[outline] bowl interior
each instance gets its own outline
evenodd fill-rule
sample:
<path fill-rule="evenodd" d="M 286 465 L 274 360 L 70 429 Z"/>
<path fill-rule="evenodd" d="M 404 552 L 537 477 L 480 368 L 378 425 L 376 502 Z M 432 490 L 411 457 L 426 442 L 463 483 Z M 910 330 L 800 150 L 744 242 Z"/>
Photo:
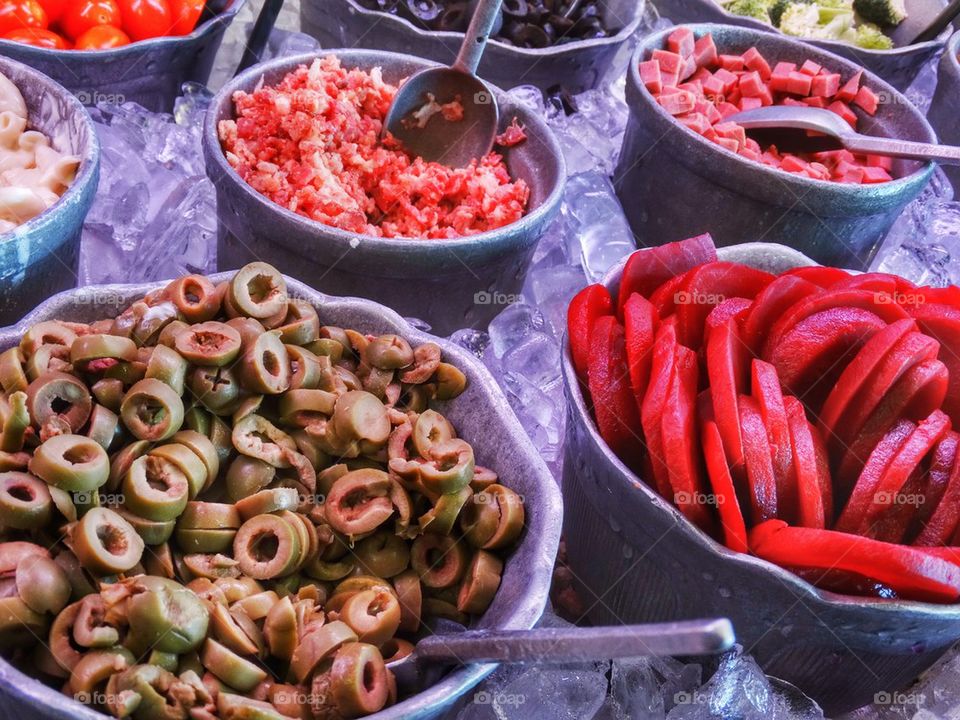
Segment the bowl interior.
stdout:
<path fill-rule="evenodd" d="M 839 72 L 844 82 L 858 72 L 863 72 L 861 84 L 874 91 L 879 99 L 878 112 L 872 117 L 855 105 L 850 105 L 858 117 L 858 133 L 932 143 L 936 136 L 924 117 L 904 95 L 872 73 L 837 55 L 781 34 L 728 25 L 695 24 L 690 26 L 698 37 L 711 33 L 720 54 L 740 54 L 755 46 L 772 65 L 783 60 L 799 64 L 809 58 L 833 72 Z M 635 60 L 648 60 L 654 49 L 665 49 L 666 39 L 673 29 L 667 29 L 649 36 L 639 46 Z M 896 181 L 911 175 L 929 170 L 932 164 L 911 160 L 895 159 L 892 172 Z M 641 94 L 653 103 L 652 97 L 639 78 L 638 62 L 633 62 L 630 68 L 631 78 Z M 676 125 L 683 127 L 687 134 L 725 153 L 732 154 L 669 117 Z M 835 182 L 811 180 L 814 184 L 844 187 Z M 761 164 L 737 157 L 755 167 Z M 787 173 L 775 171 L 780 178 Z M 658 106 L 658 110 L 663 114 L 668 114 Z M 852 190 L 860 186 L 845 186 Z"/>

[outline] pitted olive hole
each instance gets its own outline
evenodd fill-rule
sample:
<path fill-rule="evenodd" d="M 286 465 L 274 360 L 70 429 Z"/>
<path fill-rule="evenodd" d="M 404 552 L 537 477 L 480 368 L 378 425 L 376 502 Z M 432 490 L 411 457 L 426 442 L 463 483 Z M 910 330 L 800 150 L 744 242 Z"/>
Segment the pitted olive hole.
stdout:
<path fill-rule="evenodd" d="M 269 562 L 275 558 L 279 550 L 279 541 L 275 534 L 271 532 L 263 532 L 253 537 L 250 544 L 250 555 L 258 562 Z"/>
<path fill-rule="evenodd" d="M 340 504 L 343 509 L 350 510 L 355 509 L 365 504 L 368 498 L 366 490 L 362 488 L 357 488 L 346 493 L 343 497 Z"/>
<path fill-rule="evenodd" d="M 7 488 L 7 493 L 13 498 L 22 502 L 32 502 L 35 498 L 33 490 L 25 485 L 15 485 Z"/>
<path fill-rule="evenodd" d="M 90 447 L 80 445 L 68 448 L 63 454 L 63 459 L 72 464 L 84 464 L 94 459 L 94 453 Z"/>
<path fill-rule="evenodd" d="M 195 305 L 200 303 L 202 295 L 201 296 L 202 290 L 197 282 L 192 282 L 185 283 L 183 289 L 183 297 L 188 304 Z"/>
<path fill-rule="evenodd" d="M 431 548 L 427 550 L 426 559 L 429 566 L 433 569 L 439 569 L 446 563 L 446 553 L 440 548 Z"/>
<path fill-rule="evenodd" d="M 221 334 L 214 332 L 195 332 L 193 336 L 195 345 L 201 348 L 219 348 L 222 343 L 226 341 L 226 338 Z"/>
<path fill-rule="evenodd" d="M 120 556 L 126 554 L 128 547 L 127 539 L 123 531 L 111 525 L 102 525 L 97 528 L 96 534 L 101 544 L 110 554 Z"/>
<path fill-rule="evenodd" d="M 264 368 L 271 376 L 278 376 L 281 370 L 279 359 L 273 351 L 265 351 L 262 356 L 262 363 Z"/>
<path fill-rule="evenodd" d="M 139 403 L 137 407 L 136 415 L 139 420 L 148 426 L 158 425 L 163 422 L 166 415 L 166 408 L 160 404 L 144 400 Z"/>
<path fill-rule="evenodd" d="M 73 408 L 73 403 L 67 399 L 59 396 L 54 396 L 50 403 L 50 407 L 53 413 L 60 415 L 66 414 Z"/>
<path fill-rule="evenodd" d="M 451 470 L 457 466 L 457 460 L 456 456 L 439 457 L 436 461 L 437 468 L 442 471 Z"/>
<path fill-rule="evenodd" d="M 390 601 L 390 597 L 385 597 L 383 593 L 379 593 L 372 602 L 368 605 L 367 612 L 368 615 L 375 618 L 383 612 L 384 612 Z"/>
<path fill-rule="evenodd" d="M 364 664 L 363 673 L 362 679 L 365 692 L 373 692 L 376 687 L 376 673 L 374 664 L 371 661 Z"/>
<path fill-rule="evenodd" d="M 145 479 L 149 487 L 154 490 L 165 493 L 171 488 L 171 483 L 162 463 L 159 459 L 152 457 L 148 457 L 146 465 Z"/>
<path fill-rule="evenodd" d="M 268 275 L 259 274 L 253 277 L 247 284 L 248 293 L 251 300 L 257 303 L 261 303 L 269 299 L 275 294 L 277 289 L 273 281 L 273 278 Z"/>
<path fill-rule="evenodd" d="M 273 441 L 271 439 L 267 434 L 261 431 L 253 431 L 248 434 L 250 438 L 260 442 L 260 443 L 265 445 L 272 444 Z"/>

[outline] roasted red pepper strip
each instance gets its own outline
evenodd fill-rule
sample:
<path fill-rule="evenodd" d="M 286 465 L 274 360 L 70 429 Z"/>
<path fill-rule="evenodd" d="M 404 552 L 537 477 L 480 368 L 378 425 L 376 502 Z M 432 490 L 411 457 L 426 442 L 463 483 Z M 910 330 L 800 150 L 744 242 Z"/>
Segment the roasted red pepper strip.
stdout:
<path fill-rule="evenodd" d="M 568 308 L 568 334 L 572 360 L 577 373 L 582 381 L 586 378 L 591 339 L 592 328 L 597 319 L 613 312 L 612 300 L 608 291 L 603 285 L 595 284 L 585 288 L 575 295 Z"/>
<path fill-rule="evenodd" d="M 721 438 L 714 419 L 712 402 L 708 391 L 703 391 L 698 398 L 698 406 L 701 423 L 701 439 L 708 478 L 716 504 L 725 545 L 733 551 L 743 553 L 748 552 L 747 533 L 744 517 L 736 493 L 723 448 Z"/>
<path fill-rule="evenodd" d="M 638 411 L 642 408 L 642 403 L 650 378 L 650 371 L 652 362 L 654 337 L 659 323 L 659 318 L 652 304 L 639 294 L 634 293 L 623 307 L 625 339 L 631 388 L 634 394 Z"/>
<path fill-rule="evenodd" d="M 588 385 L 599 432 L 613 452 L 626 464 L 635 470 L 639 468 L 642 451 L 642 443 L 638 434 L 640 425 L 636 404 L 630 387 L 624 332 L 614 316 L 605 316 L 597 319 L 593 327 L 588 365 Z"/>
<path fill-rule="evenodd" d="M 672 278 L 704 263 L 716 261 L 716 250 L 710 234 L 702 235 L 652 248 L 647 248 L 636 251 L 627 259 L 622 276 L 618 298 L 618 308 L 622 310 L 630 296 L 635 292 L 649 299 L 654 291 Z"/>
<path fill-rule="evenodd" d="M 871 578 L 889 587 L 901 597 L 932 602 L 955 602 L 960 596 L 960 566 L 915 548 L 888 543 L 840 532 L 817 529 L 791 527 L 781 520 L 772 520 L 757 526 L 749 534 L 750 551 L 759 557 L 789 569 L 821 570 L 826 571 L 839 570 Z"/>

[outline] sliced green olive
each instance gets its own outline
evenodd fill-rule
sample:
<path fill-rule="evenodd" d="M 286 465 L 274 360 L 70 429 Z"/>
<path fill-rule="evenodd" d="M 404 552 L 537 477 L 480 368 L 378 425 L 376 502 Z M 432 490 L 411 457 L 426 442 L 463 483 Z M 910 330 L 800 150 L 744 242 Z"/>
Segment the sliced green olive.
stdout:
<path fill-rule="evenodd" d="M 239 455 L 231 463 L 227 470 L 225 478 L 226 491 L 228 499 L 235 502 L 255 494 L 269 485 L 274 479 L 276 475 L 276 468 L 262 460 L 244 455 Z"/>
<path fill-rule="evenodd" d="M 303 389 L 314 389 L 318 387 L 320 379 L 320 362 L 317 355 L 305 348 L 289 344 L 285 345 L 290 365 L 290 375 L 289 386 L 290 390 Z"/>
<path fill-rule="evenodd" d="M 285 661 L 290 661 L 298 641 L 298 632 L 296 616 L 290 597 L 285 597 L 272 606 L 265 619 L 263 629 L 264 634 L 271 655 Z"/>
<path fill-rule="evenodd" d="M 77 377 L 61 372 L 54 371 L 42 374 L 30 384 L 27 390 L 27 405 L 35 426 L 40 428 L 50 417 L 60 416 L 67 422 L 73 432 L 79 431 L 86 423 L 92 410 L 92 400 L 86 385 Z"/>
<path fill-rule="evenodd" d="M 260 583 L 252 578 L 248 577 L 241 577 L 237 578 L 222 578 L 215 580 L 215 585 L 223 591 L 227 601 L 227 603 L 231 605 L 250 596 L 263 593 L 264 589 Z"/>
<path fill-rule="evenodd" d="M 288 300 L 286 283 L 282 275 L 274 267 L 262 262 L 254 262 L 243 267 L 234 276 L 228 285 L 227 296 L 232 304 L 239 313 L 257 319 L 267 318 L 285 311 Z"/>
<path fill-rule="evenodd" d="M 91 414 L 87 432 L 87 436 L 99 444 L 106 450 L 108 450 L 117 436 L 117 432 L 119 425 L 119 419 L 118 415 L 108 408 L 101 405 L 95 405 Z"/>
<path fill-rule="evenodd" d="M 351 391 L 342 395 L 337 399 L 333 416 L 333 420 L 338 436 L 348 441 L 361 441 L 375 449 L 381 447 L 387 442 L 392 428 L 388 416 L 386 407 L 377 397 L 365 391 Z"/>
<path fill-rule="evenodd" d="M 295 570 L 300 560 L 301 547 L 298 533 L 288 522 L 274 515 L 257 515 L 244 522 L 234 540 L 234 555 L 242 572 L 250 577 L 260 580 L 282 577 L 291 573 Z"/>
<path fill-rule="evenodd" d="M 177 671 L 179 663 L 179 657 L 176 653 L 161 652 L 156 650 L 152 650 L 147 659 L 147 664 L 158 666 L 172 673 Z"/>
<path fill-rule="evenodd" d="M 524 527 L 525 515 L 523 500 L 518 494 L 502 485 L 493 483 L 465 508 L 464 517 L 461 523 L 467 538 L 474 546 L 489 550 L 508 548 L 516 542 Z M 496 527 L 490 531 L 492 513 L 483 509 L 484 506 L 492 506 L 496 511 Z"/>
<path fill-rule="evenodd" d="M 173 349 L 176 336 L 180 333 L 187 329 L 190 325 L 176 318 L 163 327 L 157 338 L 157 346 L 163 346 Z"/>
<path fill-rule="evenodd" d="M 222 367 L 195 367 L 188 376 L 187 384 L 193 397 L 206 408 L 215 415 L 231 415 L 241 400 L 241 387 L 232 368 Z"/>
<path fill-rule="evenodd" d="M 6 393 L 25 391 L 29 383 L 23 367 L 24 358 L 19 347 L 12 347 L 0 354 L 0 387 Z"/>
<path fill-rule="evenodd" d="M 278 411 L 281 423 L 285 425 L 301 425 L 306 423 L 297 421 L 301 419 L 308 419 L 318 413 L 328 416 L 333 414 L 338 397 L 333 393 L 317 389 L 300 389 L 287 391 L 278 401 Z"/>
<path fill-rule="evenodd" d="M 293 653 L 290 664 L 291 674 L 301 683 L 305 682 L 313 673 L 320 663 L 334 654 L 346 643 L 357 642 L 357 636 L 349 625 L 341 621 L 332 621 L 313 631 L 301 638 Z"/>
<path fill-rule="evenodd" d="M 180 429 L 184 418 L 184 409 L 181 397 L 169 386 L 159 380 L 151 378 L 139 381 L 130 388 L 121 405 L 121 417 L 128 430 L 140 440 L 160 441 L 167 440 Z"/>
<path fill-rule="evenodd" d="M 34 612 L 57 614 L 66 606 L 70 598 L 72 589 L 66 574 L 62 568 L 51 559 L 41 556 L 31 556 L 26 558 L 17 566 L 15 578 L 18 595 Z"/>
<path fill-rule="evenodd" d="M 52 517 L 52 499 L 46 483 L 31 474 L 20 472 L 0 473 L 0 525 L 23 530 L 44 528 Z"/>
<path fill-rule="evenodd" d="M 176 337 L 174 347 L 181 356 L 194 365 L 223 367 L 230 364 L 239 356 L 241 347 L 241 335 L 236 329 L 224 323 L 209 321 L 190 326 Z"/>
<path fill-rule="evenodd" d="M 360 717 L 378 712 L 386 706 L 389 694 L 387 672 L 381 653 L 374 645 L 359 642 L 345 644 L 337 653 L 330 671 L 331 682 L 330 687 L 338 711 L 345 717 Z"/>
<path fill-rule="evenodd" d="M 425 532 L 444 534 L 450 534 L 455 526 L 461 510 L 474 493 L 468 485 L 457 492 L 440 496 L 432 508 L 420 517 L 419 522 L 421 530 Z"/>
<path fill-rule="evenodd" d="M 387 530 L 380 530 L 359 542 L 354 551 L 357 563 L 363 573 L 385 578 L 390 578 L 406 570 L 409 565 L 410 555 L 408 542 Z"/>
<path fill-rule="evenodd" d="M 59 320 L 39 322 L 26 331 L 20 342 L 20 348 L 25 357 L 29 358 L 33 354 L 43 345 L 59 345 L 68 350 L 77 336 L 73 330 Z"/>
<path fill-rule="evenodd" d="M 272 608 L 281 600 L 273 590 L 266 591 L 256 592 L 237 599 L 231 604 L 231 608 L 236 608 L 242 610 L 248 617 L 257 622 L 266 618 L 269 614 Z"/>
<path fill-rule="evenodd" d="M 177 395 L 183 395 L 188 367 L 187 361 L 175 350 L 163 345 L 159 345 L 154 348 L 146 365 L 145 378 L 158 380 L 169 386 Z"/>
<path fill-rule="evenodd" d="M 383 655 L 384 661 L 387 665 L 398 662 L 412 655 L 415 649 L 414 644 L 401 638 L 392 638 L 380 646 L 381 654 Z"/>
<path fill-rule="evenodd" d="M 474 475 L 469 486 L 476 492 L 481 492 L 498 481 L 498 474 L 491 469 L 479 465 L 475 465 L 474 470 Z"/>
<path fill-rule="evenodd" d="M 241 516 L 234 505 L 225 503 L 199 502 L 188 502 L 178 521 L 179 527 L 194 529 L 238 529 L 241 524 Z"/>
<path fill-rule="evenodd" d="M 466 625 L 469 621 L 469 616 L 459 611 L 454 603 L 449 601 L 434 597 L 428 597 L 424 599 L 424 617 L 435 619 L 447 619 L 462 625 Z"/>
<path fill-rule="evenodd" d="M 98 594 L 92 594 L 84 597 L 80 604 L 80 608 L 73 625 L 73 636 L 76 643 L 80 646 L 90 648 L 98 648 L 111 647 L 117 644 L 119 640 L 119 630 L 108 622 L 106 604 L 102 595 Z"/>
<path fill-rule="evenodd" d="M 113 378 L 103 378 L 98 380 L 91 386 L 90 390 L 97 402 L 115 412 L 119 412 L 125 390 L 123 382 L 121 380 Z"/>
<path fill-rule="evenodd" d="M 83 567 L 97 574 L 110 574 L 126 572 L 139 563 L 144 549 L 143 541 L 130 524 L 116 512 L 106 508 L 91 508 L 80 520 L 73 532 L 73 549 Z"/>
<path fill-rule="evenodd" d="M 175 532 L 176 541 L 180 549 L 186 553 L 220 553 L 229 551 L 232 547 L 237 531 L 236 529 L 216 529 L 178 528 Z"/>
<path fill-rule="evenodd" d="M 111 492 L 119 488 L 122 483 L 134 460 L 146 454 L 152 445 L 148 441 L 140 440 L 126 446 L 114 454 L 110 461 L 110 471 L 105 488 Z"/>
<path fill-rule="evenodd" d="M 232 693 L 220 692 L 217 696 L 217 710 L 221 719 L 226 720 L 290 720 L 287 716 L 280 712 L 273 704 L 262 700 L 258 700 Z"/>
<path fill-rule="evenodd" d="M 204 465 L 207 473 L 207 482 L 204 489 L 208 489 L 218 477 L 220 469 L 220 460 L 216 448 L 213 443 L 207 436 L 192 430 L 181 430 L 170 439 L 175 443 L 182 444 L 194 452 Z"/>
<path fill-rule="evenodd" d="M 337 340 L 330 337 L 321 337 L 306 347 L 317 356 L 324 356 L 329 358 L 332 363 L 339 363 L 346 353 L 345 346 Z M 321 328 L 321 335 L 325 329 Z"/>
<path fill-rule="evenodd" d="M 245 347 L 239 369 L 240 375 L 244 388 L 251 392 L 269 395 L 277 395 L 289 389 L 291 372 L 290 361 L 286 347 L 281 339 L 274 333 L 268 332 L 259 336 L 250 347 Z"/>
<path fill-rule="evenodd" d="M 123 481 L 124 504 L 132 512 L 150 520 L 163 521 L 175 520 L 181 513 L 189 500 L 190 486 L 187 476 L 175 465 L 164 457 L 148 455 L 135 459 Z"/>
<path fill-rule="evenodd" d="M 378 645 L 390 639 L 398 630 L 401 617 L 401 609 L 397 597 L 391 592 L 384 590 L 367 590 L 352 595 L 344 604 L 339 613 L 339 619 L 348 624 L 357 635 L 360 641 Z"/>
<path fill-rule="evenodd" d="M 104 485 L 108 478 L 110 470 L 109 458 L 104 448 L 92 439 L 76 435 L 59 435 L 50 438 L 36 449 L 30 463 L 30 471 L 48 483 L 64 490 L 75 492 L 93 491 Z"/>
<path fill-rule="evenodd" d="M 212 282 L 203 275 L 187 275 L 176 280 L 168 286 L 168 295 L 182 316 L 192 323 L 200 323 L 210 320 L 217 315 L 220 309 L 220 299 Z"/>
<path fill-rule="evenodd" d="M 135 663 L 133 655 L 127 650 L 123 648 L 99 650 L 86 653 L 72 670 L 68 686 L 70 694 L 81 701 L 91 696 L 93 692 L 113 675 L 122 672 Z"/>
<path fill-rule="evenodd" d="M 382 471 L 371 469 L 362 469 L 349 472 L 334 482 L 326 499 L 325 505 L 327 521 L 333 529 L 346 535 L 359 535 L 373 531 L 393 514 L 393 506 L 389 496 L 392 484 L 389 474 Z"/>
<path fill-rule="evenodd" d="M 485 612 L 490 605 L 500 585 L 503 568 L 503 562 L 493 554 L 479 549 L 474 556 L 468 568 L 458 595 L 457 608 L 460 612 L 479 615 Z"/>
<path fill-rule="evenodd" d="M 320 326 L 317 310 L 309 303 L 303 300 L 294 300 L 288 303 L 286 315 L 282 325 L 277 328 L 277 332 L 284 343 L 299 346 L 305 345 L 318 339 Z"/>
<path fill-rule="evenodd" d="M 209 622 L 209 613 L 203 601 L 192 592 L 175 581 L 151 576 L 139 576 L 134 581 L 135 592 L 128 601 L 128 616 L 131 634 L 135 636 L 137 644 L 164 652 L 183 654 L 199 647 L 207 633 Z"/>
<path fill-rule="evenodd" d="M 364 352 L 364 357 L 371 366 L 385 370 L 395 370 L 405 368 L 412 364 L 415 358 L 414 351 L 405 339 L 395 334 L 388 334 L 379 336 L 370 341 Z"/>
<path fill-rule="evenodd" d="M 148 455 L 166 460 L 186 477 L 189 487 L 189 498 L 195 498 L 207 486 L 209 481 L 207 467 L 203 460 L 191 449 L 185 445 L 177 443 L 168 443 L 150 450 Z"/>
<path fill-rule="evenodd" d="M 427 491 L 443 495 L 458 492 L 469 484 L 473 477 L 475 464 L 473 447 L 468 443 L 458 438 L 434 444 L 429 455 L 430 461 L 422 464 L 419 469 L 420 479 Z"/>
<path fill-rule="evenodd" d="M 0 397 L 0 451 L 14 453 L 23 450 L 27 430 L 30 426 L 30 417 L 27 405 L 27 396 L 25 392 L 17 391 L 9 395 L 5 402 Z"/>
<path fill-rule="evenodd" d="M 258 645 L 254 642 L 237 621 L 236 617 L 246 617 L 239 613 L 233 614 L 226 605 L 216 604 L 210 607 L 211 617 L 211 632 L 216 640 L 229 649 L 241 655 L 256 655 L 259 651 Z M 259 629 L 254 626 L 254 632 L 259 634 Z"/>
<path fill-rule="evenodd" d="M 437 386 L 436 397 L 440 400 L 450 400 L 460 395 L 465 389 L 467 381 L 465 376 L 462 371 L 450 364 L 441 362 L 437 368 L 435 375 Z"/>
<path fill-rule="evenodd" d="M 82 367 L 93 361 L 105 359 L 111 359 L 130 362 L 137 359 L 137 345 L 128 338 L 104 334 L 91 334 L 78 337 L 73 341 L 70 347 L 70 360 L 75 366 Z"/>
<path fill-rule="evenodd" d="M 300 496 L 294 488 L 278 488 L 262 490 L 235 503 L 235 507 L 242 519 L 248 520 L 256 516 L 286 510 L 294 510 L 299 506 Z"/>
<path fill-rule="evenodd" d="M 223 645 L 212 639 L 208 638 L 204 643 L 200 653 L 200 660 L 206 668 L 218 678 L 229 686 L 243 692 L 249 692 L 258 684 L 264 681 L 268 676 L 264 669 L 250 661 L 238 655 Z"/>
<path fill-rule="evenodd" d="M 414 446 L 421 457 L 430 458 L 435 447 L 456 437 L 453 427 L 445 417 L 436 411 L 429 409 L 420 414 L 414 424 L 412 439 Z"/>
<path fill-rule="evenodd" d="M 429 534 L 418 537 L 413 543 L 411 550 L 411 567 L 419 576 L 424 586 L 431 588 L 446 588 L 455 585 L 464 575 L 470 558 L 466 548 L 454 538 L 449 536 Z"/>
<path fill-rule="evenodd" d="M 262 460 L 277 468 L 286 468 L 290 465 L 285 456 L 284 450 L 297 451 L 296 443 L 289 435 L 278 428 L 262 416 L 254 414 L 246 417 L 234 426 L 232 434 L 233 444 L 239 453 Z"/>
<path fill-rule="evenodd" d="M 428 342 L 417 347 L 414 351 L 413 367 L 405 370 L 400 376 L 401 382 L 414 385 L 419 385 L 428 381 L 437 370 L 441 362 L 441 348 L 434 343 Z"/>

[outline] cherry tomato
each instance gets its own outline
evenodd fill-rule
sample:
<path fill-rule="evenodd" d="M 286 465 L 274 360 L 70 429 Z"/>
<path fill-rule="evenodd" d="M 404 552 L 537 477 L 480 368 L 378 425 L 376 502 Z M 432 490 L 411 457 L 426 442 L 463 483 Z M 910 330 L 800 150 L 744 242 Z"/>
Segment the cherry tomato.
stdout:
<path fill-rule="evenodd" d="M 121 18 L 120 9 L 115 0 L 72 0 L 65 9 L 59 25 L 64 33 L 74 41 L 94 26 L 103 25 L 121 26 Z"/>
<path fill-rule="evenodd" d="M 99 25 L 91 28 L 82 34 L 76 41 L 75 50 L 100 50 L 118 47 L 130 44 L 131 40 L 124 31 L 119 28 L 109 25 Z"/>
<path fill-rule="evenodd" d="M 195 28 L 201 16 L 205 4 L 205 0 L 170 0 L 173 22 L 171 35 L 186 35 L 191 33 Z"/>
<path fill-rule="evenodd" d="M 21 28 L 8 32 L 1 37 L 3 39 L 45 48 L 61 50 L 65 50 L 70 48 L 69 44 L 63 37 L 52 31 L 41 28 Z"/>
<path fill-rule="evenodd" d="M 138 41 L 170 34 L 173 25 L 173 21 L 170 6 L 166 0 L 119 0 L 123 28 L 133 41 Z"/>
<path fill-rule="evenodd" d="M 0 0 L 0 34 L 5 34 L 15 29 L 31 27 L 45 29 L 48 25 L 47 15 L 42 6 L 37 0 Z"/>
<path fill-rule="evenodd" d="M 37 0 L 45 11 L 47 15 L 48 23 L 52 25 L 57 23 L 62 16 L 65 9 L 71 0 Z"/>

